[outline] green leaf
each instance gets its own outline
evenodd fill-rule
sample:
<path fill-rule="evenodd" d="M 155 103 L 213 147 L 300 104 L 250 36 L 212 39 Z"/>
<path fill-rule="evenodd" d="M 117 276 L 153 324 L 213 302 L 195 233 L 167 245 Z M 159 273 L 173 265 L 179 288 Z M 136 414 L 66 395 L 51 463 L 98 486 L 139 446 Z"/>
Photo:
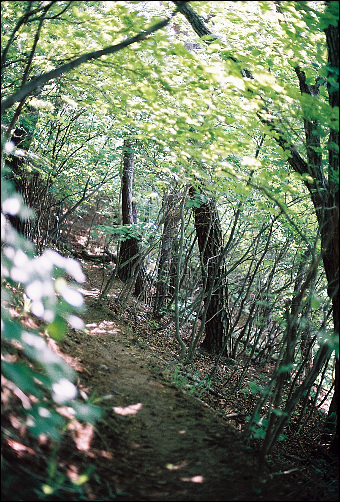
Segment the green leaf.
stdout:
<path fill-rule="evenodd" d="M 38 437 L 42 434 L 45 434 L 57 441 L 60 439 L 61 433 L 66 421 L 65 418 L 55 411 L 47 408 L 42 403 L 38 403 L 33 406 L 31 410 L 26 410 L 27 418 L 27 422 L 30 432 L 33 436 Z"/>
<path fill-rule="evenodd" d="M 294 366 L 294 364 L 292 363 L 291 363 L 284 365 L 280 365 L 279 370 L 278 368 L 278 373 L 287 373 L 291 371 Z"/>
<path fill-rule="evenodd" d="M 64 337 L 66 333 L 68 325 L 64 318 L 59 315 L 58 314 L 53 322 L 48 324 L 46 328 L 46 330 L 50 337 L 57 341 L 61 341 Z"/>
<path fill-rule="evenodd" d="M 320 305 L 321 305 L 322 301 L 321 299 L 315 296 L 313 296 L 311 300 L 311 305 L 313 309 L 319 309 Z"/>
<path fill-rule="evenodd" d="M 93 423 L 97 421 L 103 415 L 103 411 L 100 407 L 93 405 L 84 404 L 79 402 L 73 402 L 72 407 L 76 413 L 76 418 L 83 421 Z"/>
<path fill-rule="evenodd" d="M 21 337 L 21 326 L 16 322 L 10 319 L 7 319 L 3 318 L 3 326 L 1 334 L 4 339 L 10 340 L 14 339 L 20 341 Z"/>
<path fill-rule="evenodd" d="M 63 358 L 50 349 L 41 335 L 31 333 L 27 332 L 23 332 L 21 340 L 22 340 L 23 350 L 26 355 L 43 367 L 47 375 L 51 380 L 53 382 L 57 382 L 64 377 L 74 381 L 75 375 L 75 371 L 67 364 Z"/>
<path fill-rule="evenodd" d="M 44 394 L 40 388 L 36 384 L 34 379 L 37 375 L 38 379 L 41 376 L 31 370 L 26 364 L 20 363 L 9 363 L 5 361 L 2 361 L 2 370 L 5 376 L 14 383 L 25 393 L 33 394 L 35 397 L 42 398 Z"/>
<path fill-rule="evenodd" d="M 257 429 L 252 431 L 252 434 L 254 438 L 259 439 L 264 439 L 266 435 L 266 431 L 264 429 L 260 428 Z"/>
<path fill-rule="evenodd" d="M 274 408 L 270 411 L 273 411 L 271 412 L 278 416 L 287 416 L 288 414 L 289 413 L 285 412 L 282 410 L 278 408 Z"/>
<path fill-rule="evenodd" d="M 249 382 L 248 386 L 251 393 L 255 394 L 256 393 L 262 390 L 262 387 L 256 382 Z"/>

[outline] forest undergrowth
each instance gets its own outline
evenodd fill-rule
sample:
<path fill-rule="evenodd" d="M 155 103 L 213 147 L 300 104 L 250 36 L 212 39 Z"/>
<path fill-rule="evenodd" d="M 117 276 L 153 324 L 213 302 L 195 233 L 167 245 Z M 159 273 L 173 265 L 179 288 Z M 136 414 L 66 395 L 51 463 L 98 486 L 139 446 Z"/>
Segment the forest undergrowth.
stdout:
<path fill-rule="evenodd" d="M 252 390 L 252 384 L 265 385 L 269 378 L 274 362 L 265 367 L 254 364 L 248 369 L 246 379 L 242 380 L 242 361 L 222 360 L 210 379 L 206 378 L 215 366 L 215 358 L 204 350 L 199 349 L 190 365 L 178 364 L 179 350 L 170 318 L 157 322 L 147 315 L 148 306 L 131 296 L 123 305 L 119 303 L 124 284 L 117 280 L 106 300 L 99 303 L 98 297 L 105 272 L 102 267 L 84 262 L 82 267 L 88 279 L 82 291 L 86 300 L 84 319 L 87 328 L 82 332 L 71 330 L 59 345 L 47 336 L 50 347 L 64 358 L 78 373 L 78 387 L 84 398 L 102 406 L 105 411 L 103 418 L 94 426 L 72 419 L 60 442 L 56 443 L 46 437 L 35 439 L 30 436 L 23 422 L 21 396 L 14 392 L 7 380 L 3 382 L 2 407 L 4 476 L 2 500 L 338 500 L 338 459 L 330 456 L 321 439 L 325 415 L 322 408 L 305 413 L 301 422 L 298 409 L 285 433 L 285 439 L 277 444 L 264 470 L 258 471 L 257 459 L 261 439 L 244 443 L 242 433 L 258 397 Z M 37 322 L 26 313 L 20 320 L 27 325 Z M 182 334 L 184 342 L 190 336 L 189 324 Z M 13 348 L 12 357 L 20 360 L 23 354 Z"/>

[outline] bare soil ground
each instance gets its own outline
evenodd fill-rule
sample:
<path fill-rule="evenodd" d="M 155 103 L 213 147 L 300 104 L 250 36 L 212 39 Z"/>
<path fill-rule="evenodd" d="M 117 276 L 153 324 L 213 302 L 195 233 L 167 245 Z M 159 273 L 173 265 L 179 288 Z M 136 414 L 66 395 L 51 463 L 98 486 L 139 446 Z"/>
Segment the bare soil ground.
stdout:
<path fill-rule="evenodd" d="M 156 331 L 143 316 L 143 305 L 126 304 L 122 312 L 115 300 L 119 292 L 119 283 L 116 283 L 107 301 L 99 305 L 97 298 L 102 279 L 100 266 L 85 264 L 83 268 L 88 278 L 83 290 L 87 307 L 83 316 L 86 326 L 85 332 L 70 331 L 59 347 L 52 339 L 49 344 L 75 368 L 79 375 L 78 388 L 89 396 L 106 397 L 102 402 L 106 415 L 94 426 L 73 421 L 59 446 L 56 457 L 59 470 L 72 479 L 87 471 L 93 465 L 95 469 L 80 495 L 63 489 L 45 500 L 206 501 L 268 500 L 283 501 L 338 500 L 338 461 L 329 456 L 326 450 L 315 450 L 321 425 L 315 418 L 298 442 L 292 436 L 277 447 L 265 472 L 259 473 L 257 467 L 257 442 L 246 444 L 242 441 L 241 433 L 252 397 L 240 392 L 238 401 L 230 401 L 217 384 L 215 393 L 206 391 L 200 394 L 190 378 L 174 377 L 178 347 L 171 331 Z M 4 489 L 3 500 L 34 500 L 34 480 L 44 476 L 45 460 L 51 453 L 48 445 L 38 444 L 23 431 L 21 441 L 22 448 L 14 448 L 7 442 L 3 448 L 9 478 L 3 482 Z M 212 367 L 214 360 L 207 353 L 197 353 L 197 369 Z M 12 472 L 21 475 L 22 486 L 11 486 L 10 480 Z M 254 378 L 265 378 L 264 374 L 253 374 Z"/>

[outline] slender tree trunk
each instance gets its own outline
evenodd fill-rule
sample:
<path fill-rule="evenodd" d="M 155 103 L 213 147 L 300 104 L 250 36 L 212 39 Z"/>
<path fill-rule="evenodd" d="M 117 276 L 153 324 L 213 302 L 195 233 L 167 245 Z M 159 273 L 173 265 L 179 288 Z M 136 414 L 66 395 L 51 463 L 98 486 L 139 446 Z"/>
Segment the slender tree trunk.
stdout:
<path fill-rule="evenodd" d="M 140 246 L 137 237 L 131 237 L 121 242 L 119 249 L 117 267 L 117 275 L 123 282 L 135 277 L 135 293 L 137 297 L 144 291 L 145 281 L 145 271 L 143 266 L 140 262 Z M 134 225 L 136 218 L 136 211 L 133 205 L 132 197 L 133 193 L 134 156 L 133 146 L 131 140 L 124 140 L 123 163 L 122 183 L 121 187 L 122 191 L 122 221 L 123 225 Z"/>
<path fill-rule="evenodd" d="M 287 369 L 283 374 L 284 379 L 289 380 L 293 364 L 295 360 L 295 352 L 298 336 L 298 319 L 301 312 L 301 308 L 299 296 L 300 290 L 305 276 L 309 252 L 307 251 L 302 256 L 299 264 L 294 286 L 294 288 L 291 300 L 287 302 L 286 309 L 287 327 L 286 336 L 287 340 L 285 353 L 283 357 L 283 365 L 287 367 L 291 365 L 291 369 Z"/>

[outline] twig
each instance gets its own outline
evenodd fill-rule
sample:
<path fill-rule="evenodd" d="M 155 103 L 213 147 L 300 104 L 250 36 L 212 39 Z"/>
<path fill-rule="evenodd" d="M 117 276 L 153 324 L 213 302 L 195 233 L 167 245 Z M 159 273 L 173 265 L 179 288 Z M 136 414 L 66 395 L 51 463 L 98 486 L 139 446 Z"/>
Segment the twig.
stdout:
<path fill-rule="evenodd" d="M 299 470 L 304 469 L 304 467 L 302 467 L 297 468 L 293 468 L 289 470 L 285 471 L 280 471 L 273 473 L 269 474 L 270 479 L 271 478 L 277 475 L 286 475 L 296 471 L 301 471 Z"/>

